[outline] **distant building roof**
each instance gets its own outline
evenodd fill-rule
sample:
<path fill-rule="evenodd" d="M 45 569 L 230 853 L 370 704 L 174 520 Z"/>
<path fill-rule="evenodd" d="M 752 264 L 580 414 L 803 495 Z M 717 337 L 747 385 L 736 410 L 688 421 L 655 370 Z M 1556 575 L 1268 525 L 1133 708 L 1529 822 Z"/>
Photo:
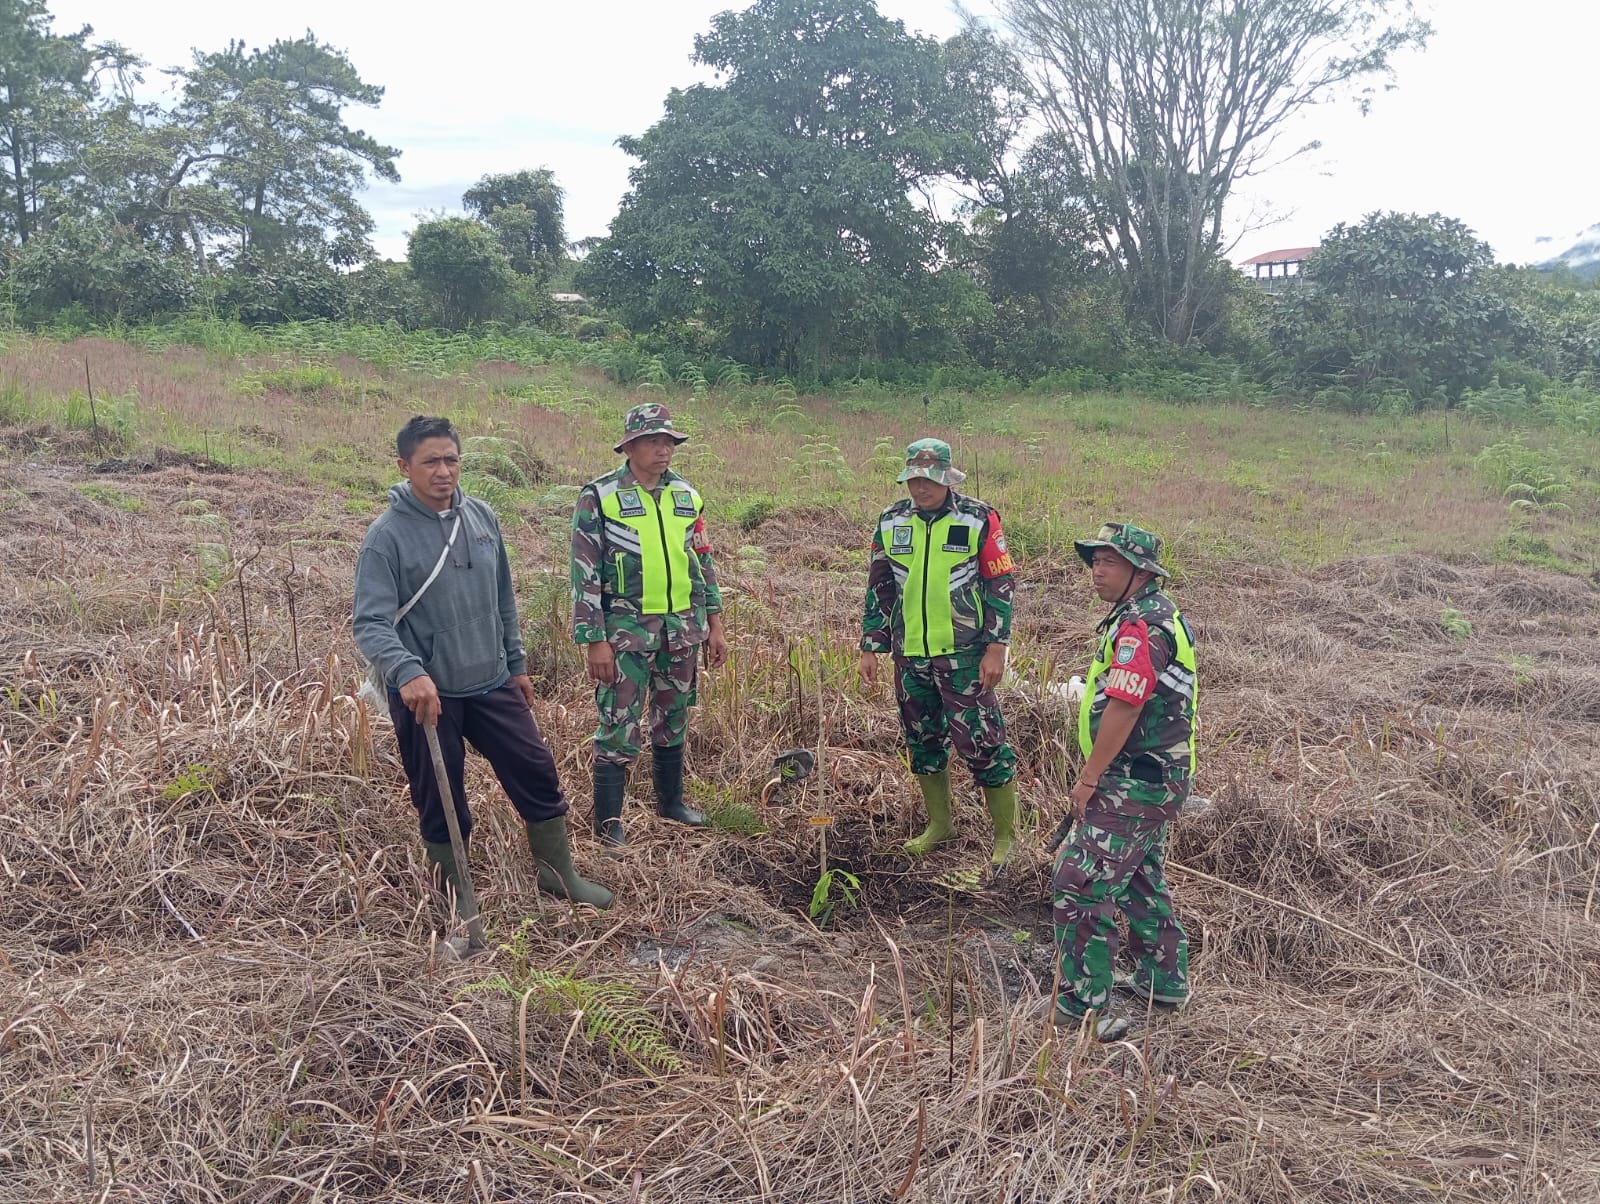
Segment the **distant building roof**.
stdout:
<path fill-rule="evenodd" d="M 587 299 L 582 295 L 577 293 L 567 292 L 554 292 L 550 294 L 554 301 L 561 303 L 584 303 Z"/>
<path fill-rule="evenodd" d="M 1239 266 L 1247 266 L 1298 262 L 1307 259 L 1318 247 L 1310 246 L 1274 250 L 1265 252 L 1243 261 Z"/>

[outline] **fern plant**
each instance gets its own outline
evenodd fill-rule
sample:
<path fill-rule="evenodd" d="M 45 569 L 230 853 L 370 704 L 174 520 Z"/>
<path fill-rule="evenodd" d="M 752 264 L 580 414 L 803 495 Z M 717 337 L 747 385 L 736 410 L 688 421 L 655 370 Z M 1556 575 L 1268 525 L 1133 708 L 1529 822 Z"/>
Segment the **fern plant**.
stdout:
<path fill-rule="evenodd" d="M 467 990 L 496 992 L 517 999 L 528 998 L 553 1015 L 580 1014 L 586 1039 L 592 1042 L 604 1041 L 611 1055 L 625 1058 L 647 1073 L 675 1073 L 684 1070 L 683 1063 L 654 1016 L 639 1003 L 639 992 L 627 983 L 584 978 L 567 969 L 531 965 L 528 937 L 531 921 L 526 921 L 501 951 L 510 955 L 509 972 L 469 986 Z"/>
<path fill-rule="evenodd" d="M 491 475 L 509 486 L 526 487 L 528 483 L 527 475 L 517 461 L 514 454 L 522 450 L 502 436 L 473 436 L 464 441 L 462 452 L 462 474 L 474 473 Z"/>
<path fill-rule="evenodd" d="M 903 454 L 897 442 L 887 436 L 882 436 L 875 442 L 868 464 L 875 476 L 887 475 L 898 471 L 904 464 Z"/>
<path fill-rule="evenodd" d="M 705 393 L 708 388 L 708 381 L 705 373 L 698 364 L 691 360 L 685 360 L 678 372 L 677 379 L 679 384 L 688 388 L 697 396 Z"/>
<path fill-rule="evenodd" d="M 1562 500 L 1570 487 L 1569 483 L 1557 473 L 1538 469 L 1529 469 L 1522 474 L 1524 478 L 1509 484 L 1503 495 L 1511 511 L 1519 513 L 1544 513 L 1571 508 Z"/>
<path fill-rule="evenodd" d="M 640 371 L 640 376 L 643 382 L 657 386 L 664 386 L 672 382 L 672 377 L 661 355 L 655 355 L 648 358 L 644 363 Z"/>
<path fill-rule="evenodd" d="M 480 499 L 497 512 L 507 511 L 515 504 L 514 486 L 493 473 L 485 471 L 463 471 L 459 484 L 463 494 Z"/>

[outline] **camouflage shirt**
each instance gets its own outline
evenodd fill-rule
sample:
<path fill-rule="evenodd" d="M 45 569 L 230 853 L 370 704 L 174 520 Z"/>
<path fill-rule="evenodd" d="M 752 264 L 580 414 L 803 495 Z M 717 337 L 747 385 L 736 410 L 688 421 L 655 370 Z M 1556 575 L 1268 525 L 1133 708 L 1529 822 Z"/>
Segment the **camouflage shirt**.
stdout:
<path fill-rule="evenodd" d="M 1142 707 L 1134 727 L 1111 769 L 1124 775 L 1135 758 L 1153 759 L 1167 782 L 1189 777 L 1197 684 L 1196 675 L 1177 662 L 1177 627 L 1182 624 L 1186 639 L 1189 631 L 1173 600 L 1153 580 L 1100 623 L 1096 658 L 1109 666 L 1096 678 L 1093 699 L 1087 699 L 1090 739 L 1096 735 L 1109 697 Z"/>
<path fill-rule="evenodd" d="M 901 567 L 886 553 L 884 531 L 933 523 L 950 512 L 969 522 L 980 533 L 971 543 L 971 555 L 965 565 L 951 574 L 950 606 L 955 649 L 982 648 L 992 643 L 1009 643 L 1013 593 L 1012 565 L 998 511 L 980 500 L 962 495 L 951 489 L 943 506 L 931 515 L 920 512 L 908 496 L 885 508 L 874 531 L 868 575 L 860 648 L 866 651 L 921 655 L 905 648 L 906 626 L 902 605 Z"/>
<path fill-rule="evenodd" d="M 708 636 L 707 616 L 721 611 L 723 605 L 702 514 L 685 533 L 691 585 L 689 607 L 676 613 L 648 614 L 642 613 L 643 563 L 639 553 L 620 546 L 617 538 L 607 539 L 607 521 L 601 509 L 602 495 L 638 485 L 626 463 L 582 487 L 574 512 L 571 544 L 572 636 L 579 645 L 608 640 L 617 652 L 642 652 L 666 648 L 676 650 L 703 642 Z M 670 484 L 689 484 L 669 469 L 651 493 L 658 503 Z"/>

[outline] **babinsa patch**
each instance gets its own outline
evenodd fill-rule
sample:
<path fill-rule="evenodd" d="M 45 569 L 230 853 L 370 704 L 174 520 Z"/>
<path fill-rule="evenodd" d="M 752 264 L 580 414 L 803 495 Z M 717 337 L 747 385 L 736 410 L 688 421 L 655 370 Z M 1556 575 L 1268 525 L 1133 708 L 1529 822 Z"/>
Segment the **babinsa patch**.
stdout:
<path fill-rule="evenodd" d="M 634 488 L 618 490 L 617 496 L 620 514 L 625 517 L 632 517 L 643 516 L 646 512 L 639 491 Z"/>
<path fill-rule="evenodd" d="M 680 490 L 672 490 L 672 496 L 675 516 L 682 517 L 693 517 L 696 513 L 693 496 L 691 492 Z"/>
<path fill-rule="evenodd" d="M 1131 664 L 1138 651 L 1141 642 L 1135 637 L 1120 637 L 1117 642 L 1115 662 L 1119 665 Z"/>
<path fill-rule="evenodd" d="M 1106 674 L 1106 689 L 1128 695 L 1134 698 L 1143 699 L 1147 691 L 1149 683 L 1143 675 L 1123 668 L 1113 668 Z"/>

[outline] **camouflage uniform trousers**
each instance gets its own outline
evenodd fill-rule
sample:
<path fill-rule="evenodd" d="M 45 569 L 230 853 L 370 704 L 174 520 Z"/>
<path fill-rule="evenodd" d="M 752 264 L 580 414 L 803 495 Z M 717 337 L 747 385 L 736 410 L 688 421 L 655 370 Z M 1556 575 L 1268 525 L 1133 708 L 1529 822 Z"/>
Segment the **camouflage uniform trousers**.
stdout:
<path fill-rule="evenodd" d="M 919 776 L 935 774 L 946 768 L 951 743 L 980 786 L 1001 787 L 1014 778 L 1016 757 L 1006 738 L 1005 726 L 993 688 L 980 688 L 979 665 L 984 649 L 977 648 L 935 658 L 895 657 L 895 689 L 903 734 L 910 753 L 911 772 Z"/>
<path fill-rule="evenodd" d="M 701 645 L 695 644 L 675 650 L 659 649 L 640 652 L 616 652 L 618 677 L 614 684 L 597 686 L 595 694 L 600 721 L 593 737 L 596 760 L 627 766 L 639 756 L 645 701 L 648 693 L 651 743 L 658 747 L 672 747 L 685 741 L 689 709 L 696 701 L 697 660 Z"/>
<path fill-rule="evenodd" d="M 1102 1012 L 1110 1001 L 1120 940 L 1115 913 L 1119 908 L 1128 918 L 1128 945 L 1135 964 L 1131 986 L 1161 1003 L 1181 1004 L 1188 996 L 1186 933 L 1175 917 L 1163 870 L 1168 824 L 1176 814 L 1180 796 L 1170 787 L 1106 774 L 1081 821 L 1056 855 L 1053 870 L 1053 917 L 1061 974 L 1057 1006 L 1061 1011 L 1080 1017 L 1092 1008 Z"/>

